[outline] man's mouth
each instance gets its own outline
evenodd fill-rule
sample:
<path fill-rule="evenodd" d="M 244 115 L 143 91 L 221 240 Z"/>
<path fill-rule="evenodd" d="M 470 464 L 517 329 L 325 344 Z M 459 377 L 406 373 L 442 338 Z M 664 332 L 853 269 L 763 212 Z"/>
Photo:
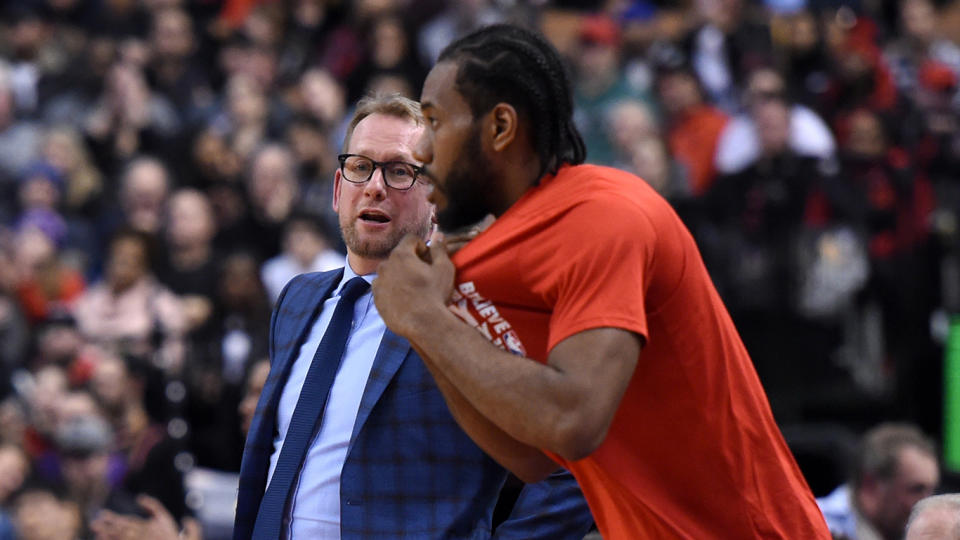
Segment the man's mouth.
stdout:
<path fill-rule="evenodd" d="M 390 217 L 384 213 L 376 210 L 365 210 L 360 212 L 359 219 L 367 222 L 380 223 L 386 223 L 391 221 Z"/>

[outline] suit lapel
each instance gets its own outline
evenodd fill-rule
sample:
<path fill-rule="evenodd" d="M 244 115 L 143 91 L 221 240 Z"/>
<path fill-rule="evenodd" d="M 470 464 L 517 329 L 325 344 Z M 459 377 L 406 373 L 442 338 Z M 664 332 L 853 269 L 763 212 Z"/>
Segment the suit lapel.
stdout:
<path fill-rule="evenodd" d="M 384 334 L 370 373 L 361 401 L 350 442 L 350 447 L 352 450 L 353 444 L 374 407 L 395 375 L 410 351 L 411 347 L 408 341 L 387 329 Z"/>
<path fill-rule="evenodd" d="M 290 342 L 290 346 L 280 348 L 276 353 L 270 374 L 277 373 L 276 382 L 269 397 L 270 410 L 274 411 L 289 374 L 290 367 L 297 356 L 310 328 L 322 309 L 324 303 L 330 296 L 342 278 L 343 270 L 339 272 L 326 273 L 317 280 L 313 280 L 294 290 L 289 291 L 293 296 L 281 308 L 280 316 L 282 321 L 278 326 L 278 333 L 283 336 L 290 336 L 294 341 Z M 271 416 L 275 418 L 275 413 L 271 411 Z"/>

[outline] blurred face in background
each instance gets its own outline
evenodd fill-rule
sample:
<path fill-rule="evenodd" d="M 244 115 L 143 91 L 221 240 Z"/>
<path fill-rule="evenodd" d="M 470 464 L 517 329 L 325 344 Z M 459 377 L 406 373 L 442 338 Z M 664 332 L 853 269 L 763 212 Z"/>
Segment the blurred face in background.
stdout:
<path fill-rule="evenodd" d="M 655 119 L 646 105 L 638 101 L 624 101 L 611 108 L 607 118 L 610 139 L 619 150 L 626 152 L 632 148 L 635 143 L 641 140 L 653 137 L 659 137 L 659 129 Z"/>
<path fill-rule="evenodd" d="M 172 247 L 189 247 L 208 244 L 212 240 L 215 233 L 215 226 L 213 214 L 208 200 L 202 192 L 191 189 L 185 189 L 174 193 L 169 202 L 168 239 Z"/>
<path fill-rule="evenodd" d="M 2 445 L 0 448 L 0 504 L 6 505 L 11 494 L 17 490 L 23 483 L 29 471 L 29 461 L 24 451 L 19 447 L 12 445 Z"/>
<path fill-rule="evenodd" d="M 861 488 L 860 493 L 863 514 L 874 523 L 880 531 L 890 538 L 901 537 L 913 506 L 920 500 L 931 495 L 939 482 L 939 468 L 936 459 L 921 449 L 911 446 L 906 446 L 899 451 L 896 470 L 890 479 L 876 479 Z"/>
<path fill-rule="evenodd" d="M 751 111 L 757 130 L 760 139 L 761 151 L 764 155 L 770 156 L 780 154 L 788 149 L 790 126 L 790 112 L 786 103 L 779 99 L 764 99 L 753 105 Z"/>
<path fill-rule="evenodd" d="M 124 292 L 148 274 L 149 268 L 147 248 L 141 240 L 131 237 L 122 237 L 117 239 L 112 243 L 107 263 L 106 274 L 107 281 L 114 293 Z"/>
<path fill-rule="evenodd" d="M 21 540 L 73 540 L 78 537 L 81 521 L 79 508 L 74 504 L 66 501 L 62 501 L 50 492 L 41 490 L 31 490 L 18 496 L 13 512 L 14 520 L 17 528 L 18 536 Z"/>
<path fill-rule="evenodd" d="M 669 116 L 673 117 L 681 115 L 701 102 L 700 90 L 693 74 L 685 71 L 674 71 L 663 74 L 658 80 L 657 88 L 661 104 Z"/>
<path fill-rule="evenodd" d="M 123 178 L 121 190 L 121 203 L 129 225 L 136 230 L 148 233 L 158 233 L 163 220 L 168 192 L 168 184 L 167 173 L 161 164 L 151 159 L 147 159 L 133 163 Z"/>
<path fill-rule="evenodd" d="M 886 148 L 886 143 L 882 125 L 877 115 L 865 110 L 860 110 L 850 117 L 849 134 L 845 149 L 850 156 L 867 159 L 878 159 L 884 155 Z"/>
<path fill-rule="evenodd" d="M 194 46 L 192 26 L 192 22 L 188 14 L 180 9 L 170 8 L 161 10 L 155 17 L 151 38 L 153 52 L 159 59 L 185 59 L 192 53 Z"/>
<path fill-rule="evenodd" d="M 928 0 L 903 0 L 900 5 L 901 20 L 903 25 L 903 28 L 907 36 L 923 44 L 932 42 L 936 38 L 937 14 L 936 9 L 932 3 Z"/>

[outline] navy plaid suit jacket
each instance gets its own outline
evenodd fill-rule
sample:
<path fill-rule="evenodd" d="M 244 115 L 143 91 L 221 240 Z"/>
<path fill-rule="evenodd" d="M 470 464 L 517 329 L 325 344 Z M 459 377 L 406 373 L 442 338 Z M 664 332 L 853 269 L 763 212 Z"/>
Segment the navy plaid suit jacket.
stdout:
<path fill-rule="evenodd" d="M 492 532 L 492 512 L 508 472 L 481 451 L 457 425 L 430 373 L 407 341 L 388 330 L 381 341 L 362 399 L 341 476 L 341 534 L 344 539 L 461 539 L 497 538 L 581 540 L 594 520 L 571 474 L 562 471 L 542 482 L 525 486 L 509 518 Z M 291 366 L 323 304 L 342 278 L 342 270 L 297 276 L 283 291 L 271 318 L 270 339 L 271 371 L 259 400 L 243 453 L 233 540 L 249 540 L 264 491 L 275 431 L 276 407 Z"/>

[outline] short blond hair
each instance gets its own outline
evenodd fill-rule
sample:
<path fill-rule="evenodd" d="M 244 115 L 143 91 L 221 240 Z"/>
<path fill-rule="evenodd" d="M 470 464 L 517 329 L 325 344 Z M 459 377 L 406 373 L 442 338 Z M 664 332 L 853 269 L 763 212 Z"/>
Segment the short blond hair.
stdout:
<path fill-rule="evenodd" d="M 413 121 L 418 126 L 423 125 L 424 121 L 419 103 L 400 94 L 394 94 L 367 96 L 363 98 L 358 102 L 346 132 L 342 148 L 343 153 L 348 152 L 350 141 L 355 128 L 363 119 L 373 114 L 383 114 Z"/>

